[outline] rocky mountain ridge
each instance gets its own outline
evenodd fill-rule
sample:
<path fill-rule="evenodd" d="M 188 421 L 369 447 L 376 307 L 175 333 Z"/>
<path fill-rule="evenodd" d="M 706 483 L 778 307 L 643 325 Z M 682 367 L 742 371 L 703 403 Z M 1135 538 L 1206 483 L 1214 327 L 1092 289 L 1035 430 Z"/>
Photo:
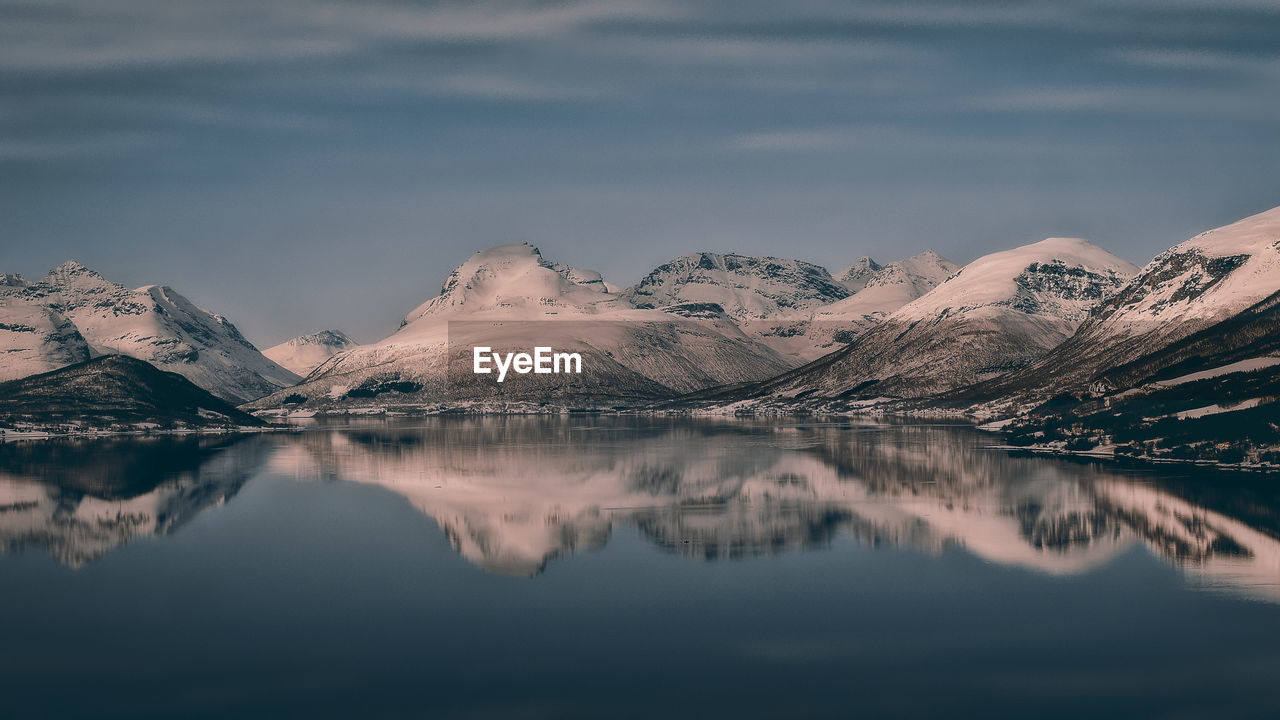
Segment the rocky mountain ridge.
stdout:
<path fill-rule="evenodd" d="M 825 410 L 847 410 L 863 403 L 880 403 L 906 398 L 923 398 L 1023 368 L 1068 338 L 1095 304 L 1120 288 L 1137 268 L 1085 240 L 1054 238 L 979 258 L 918 299 L 904 305 L 844 347 L 798 369 L 757 385 L 733 389 L 717 397 L 715 402 L 746 405 L 819 407 Z"/>
<path fill-rule="evenodd" d="M 787 313 L 748 323 L 745 329 L 775 349 L 804 361 L 812 361 L 847 344 L 903 306 L 923 296 L 961 268 L 932 250 L 928 250 L 911 257 L 881 266 L 866 258 L 867 263 L 854 266 L 876 269 L 859 278 L 860 287 L 851 296 L 807 311 Z"/>
<path fill-rule="evenodd" d="M 478 406 L 498 409 L 550 407 L 606 407 L 638 403 L 714 385 L 761 379 L 785 370 L 790 364 L 783 357 L 745 335 L 717 303 L 679 303 L 663 309 L 636 307 L 627 296 L 611 293 L 599 274 L 548 261 L 530 244 L 498 246 L 472 255 L 448 276 L 439 294 L 408 313 L 397 332 L 381 341 L 342 352 L 322 364 L 301 384 L 254 403 L 255 408 L 288 407 L 323 410 L 401 406 Z M 578 375 L 520 376 L 499 385 L 492 377 L 472 373 L 472 348 L 480 346 L 511 352 L 542 346 L 580 355 L 584 372 Z"/>
<path fill-rule="evenodd" d="M 1072 337 L 1027 369 L 937 399 L 937 406 L 958 408 L 984 420 L 1003 422 L 1019 444 L 1178 459 L 1280 459 L 1280 427 L 1274 422 L 1280 397 L 1280 231 L 1280 207 L 1201 234 L 1156 257 L 1121 290 L 1098 306 Z"/>
<path fill-rule="evenodd" d="M 785 312 L 816 307 L 848 297 L 851 289 L 834 279 L 826 268 L 799 260 L 703 252 L 679 257 L 658 267 L 621 294 L 638 308 L 660 308 L 689 303 L 716 303 L 730 317 L 738 321 L 765 318 Z"/>
<path fill-rule="evenodd" d="M 0 321 L 5 327 L 0 337 L 6 357 L 14 352 L 22 364 L 5 362 L 3 376 L 19 377 L 108 354 L 120 354 L 141 359 L 161 369 L 176 372 L 225 400 L 244 402 L 297 382 L 297 376 L 263 356 L 227 319 L 198 307 L 168 286 L 152 285 L 131 290 L 74 261 L 68 261 L 34 284 L 10 275 L 0 295 Z"/>

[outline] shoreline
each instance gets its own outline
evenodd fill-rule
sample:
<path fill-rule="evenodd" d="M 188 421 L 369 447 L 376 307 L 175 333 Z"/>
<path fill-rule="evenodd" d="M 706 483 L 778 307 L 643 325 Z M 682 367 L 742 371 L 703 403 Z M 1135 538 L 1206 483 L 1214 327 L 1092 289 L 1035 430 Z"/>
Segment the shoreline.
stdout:
<path fill-rule="evenodd" d="M 1020 446 L 999 444 L 984 447 L 985 449 L 996 450 L 1011 453 L 1025 453 L 1031 455 L 1053 456 L 1072 459 L 1101 461 L 1123 466 L 1164 465 L 1180 465 L 1223 470 L 1257 473 L 1271 473 L 1280 472 L 1280 466 L 1263 463 L 1225 463 L 1209 460 L 1122 455 L 1117 455 L 1113 452 L 1099 452 L 1095 450 L 1069 450 L 1062 448 L 1042 446 Z M 989 429 L 984 432 L 994 432 Z"/>
<path fill-rule="evenodd" d="M 151 429 L 121 430 L 85 430 L 66 432 L 57 432 L 45 430 L 20 430 L 0 427 L 0 443 L 49 440 L 72 438 L 144 437 L 165 436 L 212 435 L 247 434 L 287 431 L 296 431 L 303 428 L 284 425 L 272 425 L 270 426 L 242 426 L 219 428 Z"/>
<path fill-rule="evenodd" d="M 455 416 L 502 416 L 519 417 L 580 415 L 653 416 L 703 418 L 777 420 L 784 418 L 856 418 L 871 421 L 914 421 L 929 424 L 961 425 L 985 433 L 1003 435 L 1003 422 L 985 422 L 960 414 L 940 413 L 936 414 L 879 412 L 840 412 L 784 411 L 759 413 L 699 411 L 695 408 L 633 408 L 503 407 L 424 407 L 399 409 L 385 407 L 348 409 L 341 412 L 324 412 L 286 413 L 274 410 L 258 411 L 254 416 L 282 421 L 265 426 L 245 426 L 210 428 L 107 430 L 88 430 L 57 432 L 48 430 L 0 428 L 0 443 L 64 439 L 247 434 L 306 431 L 329 420 L 360 418 L 381 418 L 387 420 Z M 1209 460 L 1118 455 L 1113 451 L 1077 450 L 1038 445 L 1022 446 L 998 443 L 984 446 L 988 450 L 1082 460 L 1100 461 L 1122 466 L 1179 465 L 1254 473 L 1280 473 L 1280 466 L 1264 463 L 1225 463 Z"/>

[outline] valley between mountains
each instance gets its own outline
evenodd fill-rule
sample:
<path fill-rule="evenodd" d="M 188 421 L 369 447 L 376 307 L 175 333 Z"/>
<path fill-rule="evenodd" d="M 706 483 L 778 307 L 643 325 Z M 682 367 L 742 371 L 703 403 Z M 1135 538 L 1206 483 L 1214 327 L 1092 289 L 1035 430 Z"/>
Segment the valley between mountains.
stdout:
<path fill-rule="evenodd" d="M 17 275 L 0 275 L 0 426 L 11 436 L 40 430 L 62 432 L 236 427 L 266 419 L 334 414 L 631 411 L 721 414 L 883 414 L 965 418 L 1004 433 L 1010 446 L 1100 456 L 1280 467 L 1280 207 L 1182 241 L 1140 268 L 1083 239 L 1052 238 L 990 254 L 961 266 L 930 250 L 884 264 L 864 256 L 837 272 L 795 259 L 701 252 L 674 258 L 623 289 L 596 272 L 559 263 L 527 244 L 497 246 L 465 258 L 436 293 L 404 316 L 396 333 L 365 345 L 334 329 L 306 334 L 259 352 L 227 318 L 196 306 L 172 288 L 154 285 L 130 290 L 71 260 L 33 283 Z M 471 349 L 481 345 L 500 351 L 546 346 L 581 355 L 582 374 L 517 376 L 502 383 L 470 371 Z"/>

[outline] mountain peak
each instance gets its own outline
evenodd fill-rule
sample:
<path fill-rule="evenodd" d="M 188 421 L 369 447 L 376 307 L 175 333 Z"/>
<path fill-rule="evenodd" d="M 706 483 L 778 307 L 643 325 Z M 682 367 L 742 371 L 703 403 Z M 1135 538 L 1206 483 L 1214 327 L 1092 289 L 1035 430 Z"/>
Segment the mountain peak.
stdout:
<path fill-rule="evenodd" d="M 263 355 L 290 371 L 304 378 L 330 358 L 359 344 L 338 330 L 323 330 L 318 332 L 293 338 L 263 351 Z"/>
<path fill-rule="evenodd" d="M 1107 252 L 1099 246 L 1084 238 L 1070 237 L 1049 237 L 1037 242 L 1022 247 L 1027 248 L 1037 248 L 1049 252 L 1084 252 L 1088 253 Z"/>
<path fill-rule="evenodd" d="M 910 257 L 884 265 L 864 280 L 864 289 L 890 286 L 909 285 L 913 288 L 910 297 L 903 299 L 903 303 L 921 296 L 946 280 L 961 267 L 932 250 L 927 250 Z"/>
<path fill-rule="evenodd" d="M 535 257 L 541 260 L 542 256 L 539 248 L 526 242 L 522 242 L 495 246 L 475 252 L 469 261 L 482 260 L 491 260 L 507 258 Z"/>
<path fill-rule="evenodd" d="M 1101 296 L 1116 290 L 1138 271 L 1136 267 L 1088 241 L 1077 238 L 1049 238 L 1038 242 L 980 257 L 962 268 L 927 294 L 902 308 L 897 314 L 913 318 L 932 318 L 943 314 L 983 307 L 1015 305 L 1046 309 L 1045 302 L 1055 307 L 1050 313 L 1079 321 L 1089 306 L 1097 303 Z M 1029 295 L 1036 295 L 1036 303 L 1027 299 Z"/>
<path fill-rule="evenodd" d="M 850 266 L 836 275 L 835 279 L 851 291 L 855 293 L 863 288 L 871 277 L 884 267 L 868 256 L 862 256 Z"/>
<path fill-rule="evenodd" d="M 44 283 L 64 289 L 69 289 L 73 286 L 96 287 L 100 285 L 112 284 L 99 273 L 87 267 L 75 260 L 68 260 L 49 271 L 43 280 Z"/>
<path fill-rule="evenodd" d="M 15 273 L 0 273 L 0 287 L 27 287 L 31 284 L 23 278 L 22 275 Z"/>
<path fill-rule="evenodd" d="M 907 266 L 918 266 L 941 267 L 948 268 L 952 271 L 959 269 L 959 265 L 948 259 L 933 249 L 927 249 L 898 262 Z"/>
<path fill-rule="evenodd" d="M 848 296 L 851 292 L 820 266 L 800 260 L 762 256 L 701 252 L 681 256 L 655 269 L 622 294 L 641 308 L 660 308 L 688 303 L 713 303 L 719 305 L 727 315 L 738 320 L 758 319 L 781 313 L 823 305 Z"/>
<path fill-rule="evenodd" d="M 145 361 L 165 371 L 177 372 L 217 396 L 242 403 L 298 381 L 296 376 L 267 359 L 225 318 L 202 309 L 166 285 L 149 285 L 137 290 L 115 283 L 72 259 L 51 270 L 42 281 L 23 291 L 37 307 L 28 307 L 25 313 L 29 318 L 44 317 L 40 324 L 48 327 L 44 335 L 62 349 L 41 351 L 44 357 L 77 356 L 85 344 L 96 354 L 117 353 Z M 17 308 L 0 308 L 9 325 L 18 313 Z"/>
<path fill-rule="evenodd" d="M 326 329 L 314 333 L 298 336 L 290 339 L 280 344 L 284 346 L 301 347 L 311 345 L 334 346 L 345 347 L 355 345 L 355 341 L 340 331 L 332 329 Z"/>
<path fill-rule="evenodd" d="M 450 273 L 437 295 L 408 313 L 401 324 L 402 329 L 427 315 L 436 315 L 464 308 L 468 312 L 500 312 L 513 318 L 512 312 L 524 318 L 543 317 L 549 314 L 593 314 L 606 305 L 618 303 L 618 298 L 609 293 L 599 273 L 553 263 L 544 258 L 537 247 L 525 242 L 492 247 L 475 253 Z"/>
<path fill-rule="evenodd" d="M 354 340 L 341 331 L 333 329 L 326 329 L 313 334 L 302 336 L 290 341 L 290 342 L 330 345 L 351 345 L 355 344 Z"/>
<path fill-rule="evenodd" d="M 1280 208 L 1274 208 L 1227 225 L 1204 232 L 1158 255 L 1120 292 L 1113 297 L 1102 314 L 1110 321 L 1132 322 L 1147 325 L 1157 316 L 1164 318 L 1161 324 L 1171 336 L 1192 331 L 1196 324 L 1218 320 L 1237 313 L 1273 295 L 1280 287 L 1276 279 L 1280 274 Z"/>
<path fill-rule="evenodd" d="M 1280 207 L 1272 209 L 1202 233 L 1166 252 L 1165 255 L 1173 255 L 1193 249 L 1199 250 L 1203 255 L 1218 257 L 1246 254 L 1261 260 L 1265 258 L 1269 262 L 1280 256 Z M 1160 261 L 1159 256 L 1153 263 Z"/>
<path fill-rule="evenodd" d="M 100 275 L 74 259 L 70 259 L 50 270 L 51 274 L 57 274 L 70 275 L 83 274 Z"/>

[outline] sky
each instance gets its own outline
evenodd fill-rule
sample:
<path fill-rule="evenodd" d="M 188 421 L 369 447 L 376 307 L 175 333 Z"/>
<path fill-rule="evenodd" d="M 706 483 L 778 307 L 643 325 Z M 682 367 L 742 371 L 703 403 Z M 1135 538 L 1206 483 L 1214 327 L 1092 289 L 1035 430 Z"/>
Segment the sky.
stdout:
<path fill-rule="evenodd" d="M 71 257 L 126 285 L 166 284 L 232 321 L 259 347 L 330 327 L 370 343 L 392 332 L 406 312 L 436 293 L 449 271 L 483 247 L 527 240 L 555 261 L 598 270 L 622 286 L 681 253 L 715 251 L 795 257 L 839 270 L 864 254 L 885 262 L 931 248 L 958 262 L 1052 236 L 1085 237 L 1139 265 L 1184 238 L 1280 204 L 1280 3 L 1273 0 L 1056 0 L 1052 1 L 624 0 L 405 2 L 394 0 L 0 0 L 0 270 L 35 278 Z"/>

